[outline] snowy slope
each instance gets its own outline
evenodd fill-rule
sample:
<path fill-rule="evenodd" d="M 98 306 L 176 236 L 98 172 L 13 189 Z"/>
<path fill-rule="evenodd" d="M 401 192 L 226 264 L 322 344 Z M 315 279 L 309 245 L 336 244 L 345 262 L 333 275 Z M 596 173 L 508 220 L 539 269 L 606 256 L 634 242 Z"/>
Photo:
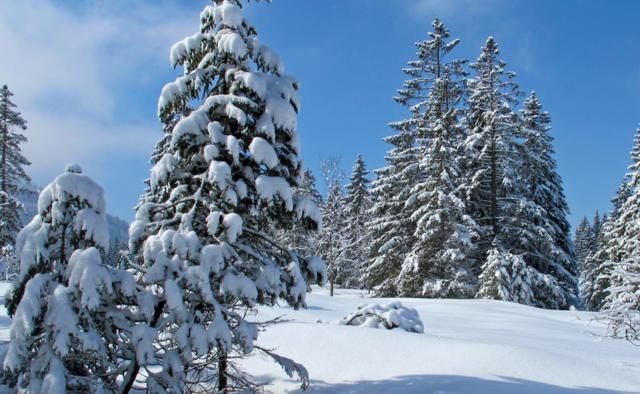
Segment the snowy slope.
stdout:
<path fill-rule="evenodd" d="M 372 302 L 357 291 L 338 290 L 335 298 L 329 297 L 325 289 L 314 288 L 314 292 L 308 296 L 308 310 L 295 311 L 287 307 L 261 308 L 259 319 L 264 320 L 283 315 L 291 321 L 274 325 L 260 334 L 259 345 L 276 349 L 279 354 L 290 357 L 306 366 L 312 378 L 311 393 L 382 394 L 387 393 L 408 394 L 589 394 L 640 393 L 640 348 L 620 340 L 613 340 L 602 337 L 605 327 L 591 313 L 542 310 L 504 302 L 477 300 L 433 300 L 399 299 L 403 304 L 417 309 L 425 325 L 425 334 L 332 324 L 354 310 L 361 302 Z M 244 362 L 244 367 L 265 381 L 270 381 L 266 391 L 276 393 L 298 392 L 296 381 L 286 378 L 285 373 L 259 355 Z M 4 309 L 0 309 L 0 340 L 7 340 L 9 320 Z M 0 295 L 8 286 L 0 283 Z"/>
<path fill-rule="evenodd" d="M 520 393 L 595 394 L 633 392 L 640 393 L 640 349 L 624 341 L 602 338 L 605 326 L 595 320 L 592 313 L 542 310 L 510 303 L 484 300 L 432 300 L 400 299 L 403 304 L 417 309 L 425 325 L 425 334 L 329 324 L 351 313 L 361 302 L 370 302 L 357 292 L 338 290 L 337 297 L 329 298 L 324 289 L 315 289 L 308 297 L 309 310 L 294 311 L 289 308 L 262 309 L 260 320 L 284 314 L 293 321 L 273 326 L 259 335 L 259 343 L 266 347 L 277 348 L 277 352 L 304 364 L 312 377 L 311 393 L 328 393 L 375 394 L 380 393 L 419 394 L 426 393 L 511 394 Z M 277 393 L 296 390 L 296 383 L 282 378 L 283 372 L 255 358 L 247 362 L 246 367 L 251 370 L 262 369 L 266 378 L 270 376 L 277 378 L 268 389 Z"/>

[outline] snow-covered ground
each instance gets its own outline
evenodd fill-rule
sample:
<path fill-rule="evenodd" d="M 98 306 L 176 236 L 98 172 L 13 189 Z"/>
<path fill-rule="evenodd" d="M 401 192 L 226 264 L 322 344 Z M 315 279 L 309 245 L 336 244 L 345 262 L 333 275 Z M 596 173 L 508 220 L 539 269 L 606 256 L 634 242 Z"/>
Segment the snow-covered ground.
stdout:
<path fill-rule="evenodd" d="M 336 297 L 330 298 L 325 289 L 314 288 L 314 292 L 308 295 L 309 309 L 296 311 L 288 307 L 260 308 L 259 320 L 266 320 L 283 315 L 289 321 L 271 326 L 259 335 L 260 346 L 277 349 L 278 353 L 305 365 L 312 378 L 310 393 L 391 394 L 583 394 L 640 393 L 640 348 L 621 340 L 614 340 L 603 337 L 605 327 L 592 313 L 568 311 L 549 311 L 503 302 L 479 300 L 436 300 L 400 299 L 403 305 L 416 308 L 424 324 L 425 334 L 402 331 L 338 325 L 337 321 L 352 312 L 363 302 L 386 302 L 390 300 L 371 300 L 358 291 L 337 290 Z M 271 381 L 266 391 L 276 393 L 298 392 L 298 382 L 289 378 L 275 365 L 259 356 L 244 361 L 245 368 L 265 381 Z M 7 341 L 9 320 L 3 307 L 0 311 L 0 340 Z M 7 284 L 0 284 L 0 294 L 4 294 Z"/>
<path fill-rule="evenodd" d="M 277 348 L 277 353 L 305 364 L 312 378 L 310 393 L 380 394 L 384 393 L 411 394 L 539 394 L 544 393 L 569 394 L 640 393 L 640 348 L 624 341 L 604 338 L 605 326 L 592 313 L 543 310 L 505 302 L 482 300 L 440 300 L 400 299 L 403 305 L 417 309 L 424 324 L 425 334 L 419 334 L 398 330 L 388 330 L 332 324 L 352 312 L 363 302 L 388 302 L 388 300 L 369 300 L 357 291 L 338 290 L 334 298 L 329 297 L 326 290 L 314 288 L 314 292 L 308 295 L 308 310 L 295 311 L 290 308 L 261 308 L 261 320 L 283 315 L 292 321 L 272 326 L 260 334 L 258 342 L 265 347 Z M 246 363 L 247 369 L 275 378 L 268 390 L 276 393 L 295 391 L 297 383 L 282 378 L 283 374 L 276 366 L 253 359 Z"/>

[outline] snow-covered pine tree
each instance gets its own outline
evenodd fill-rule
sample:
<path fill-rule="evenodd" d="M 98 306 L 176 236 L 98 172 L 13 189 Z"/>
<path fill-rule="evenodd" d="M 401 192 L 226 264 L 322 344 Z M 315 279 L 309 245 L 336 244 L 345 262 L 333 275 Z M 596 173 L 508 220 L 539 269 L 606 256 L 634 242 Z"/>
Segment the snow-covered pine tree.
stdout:
<path fill-rule="evenodd" d="M 13 281 L 18 273 L 19 271 L 19 264 L 18 259 L 16 255 L 15 249 L 13 245 L 9 244 L 4 246 L 0 248 L 0 270 L 2 271 L 0 274 L 1 280 L 8 281 Z"/>
<path fill-rule="evenodd" d="M 488 258 L 481 268 L 479 297 L 498 296 L 503 293 L 496 291 L 482 291 L 498 272 L 496 264 L 490 264 L 489 257 L 496 260 L 506 253 L 518 255 L 518 251 L 514 250 L 510 232 L 521 223 L 515 223 L 518 209 L 520 186 L 517 179 L 516 173 L 520 166 L 517 155 L 519 150 L 516 141 L 517 117 L 511 108 L 517 103 L 518 88 L 514 81 L 515 73 L 505 72 L 505 63 L 498 58 L 499 50 L 496 42 L 491 36 L 486 42 L 478 59 L 470 65 L 476 74 L 468 81 L 469 93 L 466 104 L 466 117 L 465 122 L 469 131 L 464 144 L 465 157 L 463 163 L 464 182 L 467 212 L 480 227 L 480 238 L 478 242 L 478 262 Z"/>
<path fill-rule="evenodd" d="M 146 321 L 136 327 L 134 340 L 136 358 L 124 377 L 122 392 L 130 392 L 136 377 L 144 379 L 149 392 L 190 392 L 194 390 L 224 390 L 250 385 L 250 377 L 240 372 L 231 362 L 230 356 L 250 353 L 256 348 L 257 325 L 244 319 L 245 313 L 257 304 L 273 305 L 279 297 L 296 308 L 305 306 L 305 296 L 310 283 L 324 281 L 326 274 L 324 263 L 314 256 L 301 256 L 275 241 L 278 229 L 290 229 L 301 220 L 308 229 L 319 228 L 319 211 L 310 198 L 296 198 L 291 189 L 299 185 L 301 167 L 297 132 L 298 84 L 294 78 L 285 74 L 278 56 L 258 40 L 256 31 L 243 16 L 240 0 L 218 0 L 202 11 L 200 31 L 172 46 L 170 58 L 173 66 L 183 65 L 183 74 L 163 88 L 158 105 L 158 117 L 167 126 L 192 105 L 193 109 L 170 129 L 171 139 L 151 171 L 149 190 L 136 212 L 136 219 L 130 227 L 130 250 L 139 273 L 139 282 L 153 299 Z M 289 375 L 297 371 L 306 387 L 308 379 L 304 368 L 265 349 L 261 349 L 281 364 Z"/>
<path fill-rule="evenodd" d="M 26 173 L 24 167 L 31 164 L 24 156 L 20 146 L 28 140 L 21 132 L 27 129 L 27 123 L 18 111 L 16 106 L 11 99 L 13 95 L 6 84 L 0 88 L 0 246 L 15 244 L 15 237 L 22 226 L 20 217 L 22 206 L 18 199 L 18 193 L 26 191 L 25 186 L 30 182 L 30 178 Z"/>
<path fill-rule="evenodd" d="M 638 129 L 634 139 L 634 144 L 631 154 L 632 163 L 629 167 L 630 172 L 628 176 L 629 180 L 628 190 L 624 187 L 620 188 L 622 195 L 616 195 L 615 201 L 625 200 L 617 212 L 617 217 L 613 214 L 609 216 L 610 229 L 607 248 L 609 260 L 604 263 L 595 274 L 596 288 L 606 287 L 606 294 L 602 309 L 606 310 L 611 320 L 610 328 L 612 335 L 621 336 L 634 341 L 640 340 L 640 129 Z"/>
<path fill-rule="evenodd" d="M 319 232 L 315 230 L 310 230 L 300 222 L 296 222 L 293 229 L 282 230 L 278 232 L 278 239 L 281 244 L 286 247 L 294 250 L 301 255 L 306 256 L 314 255 L 318 254 L 318 242 Z M 310 169 L 304 169 L 301 176 L 300 185 L 294 188 L 294 196 L 299 199 L 306 198 L 310 199 L 316 206 L 321 207 L 323 203 L 322 197 L 316 186 L 316 178 Z"/>
<path fill-rule="evenodd" d="M 431 82 L 425 97 L 418 105 L 424 109 L 417 130 L 417 148 L 420 159 L 418 166 L 422 177 L 411 190 L 411 194 L 404 207 L 411 213 L 411 218 L 416 224 L 414 236 L 416 241 L 404 261 L 397 283 L 399 295 L 407 296 L 466 298 L 474 296 L 476 279 L 470 270 L 473 266 L 472 239 L 475 235 L 476 224 L 465 213 L 464 199 L 461 194 L 460 145 L 464 138 L 464 129 L 460 126 L 458 106 L 463 96 L 463 78 L 467 74 L 462 70 L 463 60 L 447 60 L 448 56 L 458 43 L 457 39 L 449 41 L 449 31 L 437 18 L 433 23 L 434 32 L 430 33 L 431 40 L 421 43 L 419 56 L 421 72 L 416 74 Z"/>
<path fill-rule="evenodd" d="M 585 309 L 591 311 L 599 311 L 602 307 L 608 294 L 608 289 L 610 285 L 609 278 L 610 280 L 609 272 L 613 266 L 612 253 L 615 253 L 613 246 L 616 244 L 613 241 L 613 222 L 606 222 L 602 227 L 595 247 L 591 246 L 593 250 L 588 253 L 583 266 L 580 279 L 580 286 L 579 291 L 582 304 Z M 593 228 L 588 239 L 592 242 L 594 232 Z"/>
<path fill-rule="evenodd" d="M 577 277 L 579 272 L 570 235 L 570 225 L 567 219 L 569 211 L 560 176 L 557 171 L 557 165 L 554 157 L 553 138 L 550 134 L 550 116 L 544 111 L 537 94 L 533 91 L 524 102 L 520 115 L 520 128 L 519 133 L 523 139 L 522 152 L 522 166 L 519 182 L 523 184 L 524 196 L 535 209 L 530 209 L 527 220 L 530 231 L 519 236 L 526 238 L 524 259 L 527 265 L 541 273 L 553 278 L 561 287 L 565 300 L 558 303 L 556 299 L 540 299 L 541 293 L 548 293 L 549 289 L 533 289 L 539 304 L 547 308 L 568 307 L 567 302 L 573 304 L 577 303 Z"/>
<path fill-rule="evenodd" d="M 529 298 L 528 291 L 517 291 L 507 297 L 512 301 L 548 308 L 567 308 L 574 301 L 575 273 L 563 267 L 554 254 L 564 250 L 564 246 L 556 246 L 556 242 L 567 243 L 566 247 L 571 251 L 571 245 L 564 227 L 554 228 L 565 220 L 566 206 L 548 207 L 553 212 L 546 212 L 542 204 L 548 204 L 550 197 L 562 196 L 561 184 L 555 172 L 551 155 L 541 151 L 549 145 L 547 115 L 539 109 L 522 122 L 511 109 L 517 102 L 519 91 L 513 79 L 515 75 L 504 70 L 505 63 L 498 59 L 499 49 L 494 39 L 489 37 L 476 63 L 471 64 L 476 76 L 469 81 L 470 89 L 466 122 L 470 131 L 465 143 L 466 158 L 464 164 L 467 193 L 467 208 L 469 213 L 482 228 L 479 246 L 480 256 L 488 256 L 489 251 L 498 248 L 503 252 L 491 254 L 495 259 L 502 255 L 514 257 L 509 266 L 515 264 L 515 259 L 523 259 L 525 268 L 512 266 L 509 272 L 509 281 L 513 283 L 527 283 L 533 295 Z M 502 297 L 504 293 L 483 291 L 499 273 L 496 265 L 487 262 L 481 268 L 479 297 Z M 543 189 L 545 182 L 554 184 L 553 196 L 538 195 L 533 197 L 525 178 L 540 182 Z M 539 150 L 535 158 L 529 158 L 523 154 L 527 142 Z M 542 250 L 549 260 L 547 268 L 534 259 Z M 573 262 L 572 255 L 565 265 L 570 266 Z M 535 172 L 531 163 L 537 160 Z M 523 131 L 522 123 L 528 123 L 524 128 L 530 130 Z M 526 295 L 522 300 L 517 297 Z M 518 140 L 524 138 L 523 144 Z"/>
<path fill-rule="evenodd" d="M 631 154 L 630 172 L 626 174 L 612 201 L 614 209 L 602 225 L 597 211 L 593 223 L 598 222 L 598 227 L 592 231 L 591 238 L 596 240 L 595 251 L 587 258 L 581 281 L 581 294 L 585 307 L 590 310 L 598 310 L 612 308 L 619 309 L 621 294 L 611 295 L 610 290 L 615 287 L 620 292 L 623 279 L 621 274 L 625 268 L 633 272 L 633 263 L 640 254 L 640 244 L 638 233 L 640 229 L 640 196 L 638 195 L 640 187 L 640 128 L 634 137 L 634 144 Z M 617 305 L 612 306 L 615 297 Z"/>
<path fill-rule="evenodd" d="M 590 252 L 591 248 L 590 241 L 591 227 L 589 221 L 585 215 L 576 228 L 573 242 L 574 246 L 576 261 L 581 270 L 583 269 L 585 260 Z"/>
<path fill-rule="evenodd" d="M 351 275 L 343 279 L 343 286 L 350 288 L 362 287 L 362 270 L 366 267 L 368 250 L 369 246 L 367 236 L 368 235 L 367 224 L 369 221 L 368 215 L 372 205 L 372 201 L 370 191 L 370 181 L 368 178 L 369 172 L 366 167 L 366 164 L 362 155 L 358 154 L 355 161 L 350 178 L 350 182 L 346 187 L 346 194 L 344 198 L 345 234 L 345 242 L 346 248 L 344 254 L 344 258 L 351 267 Z"/>
<path fill-rule="evenodd" d="M 137 304 L 135 280 L 131 274 L 105 265 L 103 259 L 109 243 L 103 190 L 81 171 L 79 166 L 70 164 L 65 172 L 42 190 L 38 202 L 38 214 L 17 236 L 17 251 L 20 261 L 20 272 L 6 307 L 13 317 L 7 354 L 4 363 L 4 378 L 22 392 L 36 393 L 99 392 L 117 392 L 117 376 L 121 372 L 119 344 L 127 339 L 130 326 L 120 306 Z"/>
<path fill-rule="evenodd" d="M 619 262 L 614 265 L 609 275 L 611 283 L 603 307 L 606 312 L 609 319 L 609 332 L 612 336 L 624 338 L 633 342 L 640 342 L 640 258 L 636 255 Z"/>
<path fill-rule="evenodd" d="M 417 140 L 427 140 L 425 133 L 428 129 L 429 113 L 433 112 L 429 98 L 431 89 L 439 78 L 448 76 L 439 83 L 450 84 L 442 89 L 443 96 L 439 98 L 443 108 L 453 108 L 459 99 L 460 93 L 459 76 L 464 74 L 462 69 L 463 61 L 455 60 L 446 63 L 443 58 L 456 47 L 459 40 L 448 40 L 450 35 L 448 30 L 437 17 L 432 24 L 434 31 L 429 33 L 429 39 L 416 43 L 417 51 L 417 59 L 408 62 L 408 67 L 402 70 L 409 77 L 394 99 L 400 104 L 408 107 L 412 117 L 389 125 L 398 133 L 384 139 L 394 147 L 385 156 L 387 166 L 375 171 L 376 179 L 372 184 L 373 207 L 370 212 L 372 218 L 368 226 L 370 230 L 370 243 L 369 262 L 364 275 L 365 285 L 370 288 L 375 287 L 377 296 L 393 296 L 398 294 L 398 279 L 405 259 L 415 243 L 416 218 L 412 213 L 419 207 L 411 203 L 416 192 L 412 190 L 414 185 L 425 181 L 425 177 L 420 168 L 419 163 L 425 147 L 417 144 Z"/>
<path fill-rule="evenodd" d="M 599 247 L 599 241 L 601 237 L 603 224 L 606 221 L 603 221 L 597 209 L 592 220 L 591 233 L 591 237 L 592 253 L 596 252 Z"/>
<path fill-rule="evenodd" d="M 480 286 L 477 295 L 478 298 L 485 298 L 516 302 L 531 305 L 535 304 L 534 292 L 532 286 L 537 279 L 534 271 L 527 266 L 522 256 L 513 254 L 506 250 L 497 241 L 492 244 L 492 248 L 489 251 L 485 262 L 482 267 L 482 272 L 479 278 Z"/>
<path fill-rule="evenodd" d="M 396 129 L 399 133 L 385 138 L 384 141 L 392 145 L 392 149 L 385 155 L 386 167 L 375 170 L 376 178 L 372 183 L 371 189 L 373 205 L 369 213 L 370 221 L 367 225 L 369 232 L 368 238 L 370 243 L 368 255 L 369 260 L 363 274 L 364 284 L 368 289 L 373 289 L 375 295 L 384 297 L 397 296 L 396 279 L 401 270 L 404 259 L 414 242 L 413 232 L 414 226 L 404 206 L 413 184 L 418 177 L 417 164 L 417 157 L 414 147 L 416 137 L 408 122 L 391 123 L 391 127 Z"/>
<path fill-rule="evenodd" d="M 498 59 L 499 51 L 496 41 L 491 36 L 486 42 L 478 59 L 470 66 L 476 73 L 468 82 L 469 94 L 466 105 L 466 124 L 470 132 L 464 144 L 466 156 L 464 162 L 467 205 L 468 212 L 482 228 L 482 237 L 479 252 L 481 257 L 491 248 L 491 244 L 497 239 L 502 247 L 509 249 L 508 243 L 502 241 L 501 237 L 505 236 L 502 222 L 506 211 L 506 206 L 515 203 L 509 194 L 516 185 L 515 172 L 519 166 L 516 156 L 518 152 L 515 137 L 517 129 L 517 119 L 512 109 L 517 101 L 518 88 L 514 81 L 515 74 L 504 70 L 505 64 L 502 60 Z"/>
<path fill-rule="evenodd" d="M 318 239 L 318 250 L 319 254 L 327 264 L 328 274 L 328 279 L 330 287 L 330 295 L 334 296 L 334 289 L 335 285 L 339 285 L 344 286 L 344 281 L 354 276 L 353 265 L 344 259 L 346 241 L 345 232 L 345 220 L 343 198 L 343 194 L 341 180 L 333 179 L 328 182 L 328 192 L 322 207 L 322 217 L 323 227 Z"/>

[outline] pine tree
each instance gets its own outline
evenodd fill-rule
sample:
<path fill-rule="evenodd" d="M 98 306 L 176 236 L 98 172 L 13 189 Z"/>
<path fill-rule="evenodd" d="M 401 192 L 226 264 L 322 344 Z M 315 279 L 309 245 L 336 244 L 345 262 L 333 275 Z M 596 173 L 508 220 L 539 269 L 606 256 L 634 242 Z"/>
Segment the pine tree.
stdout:
<path fill-rule="evenodd" d="M 369 254 L 370 262 L 365 273 L 366 287 L 376 287 L 376 294 L 382 296 L 391 296 L 399 293 L 397 278 L 403 270 L 403 265 L 415 242 L 416 222 L 418 218 L 413 214 L 419 206 L 414 204 L 416 191 L 412 190 L 414 184 L 425 182 L 426 179 L 420 168 L 419 162 L 427 146 L 416 142 L 429 139 L 425 133 L 430 129 L 432 117 L 438 118 L 437 111 L 442 115 L 455 106 L 461 94 L 459 77 L 464 74 L 462 67 L 464 62 L 459 60 L 444 63 L 444 57 L 456 47 L 460 40 L 447 41 L 450 35 L 448 29 L 436 18 L 432 24 L 434 31 L 429 34 L 429 39 L 417 43 L 417 59 L 409 62 L 403 72 L 409 77 L 395 99 L 399 103 L 408 107 L 412 117 L 408 119 L 390 124 L 391 128 L 397 131 L 395 135 L 385 138 L 385 142 L 394 146 L 386 155 L 387 166 L 375 172 L 377 178 L 372 185 L 372 192 L 374 203 L 370 213 L 373 218 L 369 224 L 371 245 Z M 430 93 L 436 83 L 441 84 L 438 108 L 433 108 L 434 100 L 430 100 Z M 408 272 L 405 266 L 404 273 Z"/>
<path fill-rule="evenodd" d="M 15 249 L 11 244 L 3 246 L 0 250 L 0 270 L 2 271 L 0 274 L 2 280 L 7 281 L 12 281 L 19 272 L 19 263 L 18 259 L 16 255 Z"/>
<path fill-rule="evenodd" d="M 31 164 L 22 154 L 21 145 L 28 140 L 21 132 L 27 129 L 27 123 L 16 109 L 16 105 L 10 100 L 13 95 L 6 84 L 0 88 L 0 246 L 15 244 L 15 237 L 22 224 L 20 218 L 22 206 L 18 199 L 18 193 L 22 192 L 30 181 L 30 177 L 26 174 L 24 167 Z"/>
<path fill-rule="evenodd" d="M 626 280 L 623 274 L 624 270 L 628 270 L 631 278 L 634 274 L 634 263 L 640 252 L 640 242 L 638 234 L 640 230 L 640 197 L 637 192 L 640 188 L 640 128 L 634 139 L 634 146 L 631 153 L 630 173 L 626 175 L 613 199 L 614 211 L 603 224 L 593 231 L 592 239 L 597 239 L 595 250 L 586 262 L 582 280 L 582 297 L 586 308 L 590 310 L 611 310 L 616 309 L 619 318 L 626 316 L 620 311 L 621 299 L 625 297 L 620 291 L 624 288 L 629 288 L 630 283 L 622 284 Z M 594 220 L 600 222 L 599 215 L 596 211 L 596 216 Z M 610 293 L 613 287 L 618 292 L 614 295 Z"/>
<path fill-rule="evenodd" d="M 465 161 L 468 212 L 482 228 L 479 249 L 482 255 L 496 259 L 503 257 L 508 260 L 500 264 L 509 264 L 509 283 L 525 283 L 530 291 L 520 291 L 521 285 L 502 287 L 515 292 L 506 296 L 508 300 L 546 308 L 567 308 L 575 301 L 576 285 L 572 246 L 568 237 L 569 226 L 566 220 L 567 209 L 560 180 L 555 170 L 548 124 L 548 115 L 543 112 L 535 95 L 527 99 L 521 118 L 512 111 L 519 93 L 513 74 L 504 71 L 505 63 L 498 59 L 499 49 L 494 39 L 489 37 L 478 60 L 470 66 L 475 70 L 475 77 L 469 82 L 470 90 L 468 102 L 467 122 L 470 132 L 465 142 L 467 157 Z M 504 292 L 486 291 L 493 281 L 496 265 L 487 260 L 481 268 L 479 297 L 504 297 Z"/>
<path fill-rule="evenodd" d="M 479 278 L 480 286 L 477 295 L 478 298 L 485 298 L 516 302 L 531 305 L 535 303 L 534 293 L 532 285 L 536 277 L 535 273 L 526 265 L 521 255 L 515 255 L 504 249 L 498 242 L 494 242 L 488 253 L 487 258 L 482 267 L 482 272 Z"/>
<path fill-rule="evenodd" d="M 425 176 L 425 180 L 417 184 L 412 190 L 413 194 L 406 206 L 417 207 L 411 216 L 417 223 L 415 233 L 416 241 L 404 262 L 402 270 L 398 278 L 399 295 L 447 298 L 468 298 L 474 296 L 476 279 L 472 273 L 474 248 L 473 241 L 477 234 L 477 225 L 465 212 L 465 206 L 462 191 L 458 146 L 463 136 L 463 131 L 458 121 L 458 109 L 449 108 L 445 97 L 454 97 L 454 93 L 445 91 L 455 85 L 450 83 L 449 76 L 445 75 L 436 81 L 430 95 L 430 117 L 422 146 L 424 147 L 419 169 Z"/>
<path fill-rule="evenodd" d="M 591 232 L 591 237 L 592 253 L 598 249 L 598 244 L 601 237 L 602 229 L 604 221 L 601 218 L 600 213 L 596 210 L 594 217 L 592 221 Z"/>
<path fill-rule="evenodd" d="M 323 226 L 318 241 L 318 250 L 320 255 L 327 264 L 328 272 L 328 279 L 330 287 L 330 296 L 334 296 L 334 289 L 335 285 L 345 286 L 345 281 L 354 276 L 353 266 L 350 262 L 345 260 L 346 238 L 345 225 L 346 225 L 342 185 L 342 176 L 339 170 L 337 161 L 325 161 L 323 164 L 323 175 L 327 184 L 328 190 L 327 196 L 322 207 L 322 218 Z"/>
<path fill-rule="evenodd" d="M 609 319 L 609 334 L 616 337 L 621 337 L 636 343 L 640 341 L 640 259 L 636 255 L 617 263 L 609 274 L 611 283 L 603 307 L 607 311 L 607 315 Z"/>
<path fill-rule="evenodd" d="M 4 379 L 22 391 L 36 393 L 97 392 L 117 392 L 117 377 L 120 366 L 120 342 L 127 341 L 130 326 L 121 306 L 137 305 L 135 281 L 131 274 L 110 267 L 103 263 L 109 237 L 102 189 L 81 171 L 80 166 L 72 165 L 40 193 L 37 216 L 17 235 L 17 250 L 21 263 L 19 275 L 6 307 L 13 317 L 7 354 L 4 364 Z"/>
<path fill-rule="evenodd" d="M 286 229 L 278 232 L 278 239 L 281 244 L 287 248 L 292 249 L 301 255 L 306 256 L 314 255 L 318 254 L 318 244 L 319 232 L 314 230 L 310 230 L 303 225 L 304 224 L 299 222 L 294 224 L 293 230 Z M 316 179 L 311 170 L 306 169 L 302 172 L 300 186 L 294 188 L 294 196 L 298 199 L 307 199 L 320 208 L 323 204 L 322 196 L 316 187 Z M 321 217 L 317 217 L 316 221 L 321 223 Z"/>
<path fill-rule="evenodd" d="M 611 215 L 609 221 L 608 242 L 606 246 L 608 260 L 599 267 L 594 275 L 596 288 L 607 288 L 603 293 L 604 299 L 602 309 L 606 310 L 610 319 L 610 331 L 612 335 L 621 336 L 634 341 L 640 340 L 640 129 L 638 129 L 634 139 L 634 144 L 631 154 L 631 160 L 628 190 L 621 186 L 623 196 L 617 195 L 614 199 L 618 201 L 624 200 L 616 215 Z"/>
<path fill-rule="evenodd" d="M 352 268 L 349 276 L 343 279 L 343 286 L 351 288 L 361 287 L 362 283 L 362 271 L 365 267 L 367 262 L 368 242 L 368 237 L 367 224 L 369 221 L 368 213 L 372 205 L 372 201 L 370 193 L 370 181 L 368 178 L 368 171 L 363 156 L 359 154 L 356 159 L 350 178 L 350 182 L 346 187 L 346 194 L 344 198 L 344 207 L 345 225 L 344 229 L 346 236 L 345 242 L 346 246 L 344 254 L 344 259 L 348 265 Z"/>
<path fill-rule="evenodd" d="M 258 40 L 256 31 L 243 16 L 239 0 L 216 0 L 216 4 L 205 8 L 201 15 L 201 31 L 173 45 L 170 58 L 173 66 L 183 65 L 184 73 L 162 89 L 157 113 L 163 124 L 170 125 L 180 113 L 181 117 L 170 130 L 171 139 L 151 171 L 149 188 L 137 209 L 136 218 L 130 228 L 130 247 L 141 285 L 152 299 L 154 307 L 145 321 L 136 327 L 134 343 L 136 358 L 125 375 L 122 391 L 128 393 L 138 375 L 145 376 L 147 388 L 151 392 L 207 390 L 251 387 L 250 378 L 233 366 L 231 357 L 261 350 L 282 364 L 288 373 L 298 372 L 306 388 L 308 380 L 305 368 L 254 345 L 258 327 L 244 318 L 246 312 L 258 304 L 273 305 L 280 297 L 296 308 L 305 306 L 305 296 L 310 283 L 325 281 L 325 264 L 317 257 L 300 255 L 276 242 L 278 231 L 293 228 L 300 220 L 308 230 L 319 228 L 319 211 L 310 198 L 294 196 L 292 189 L 299 186 L 301 167 L 297 134 L 298 84 L 294 78 L 285 74 L 278 56 Z"/>
<path fill-rule="evenodd" d="M 506 212 L 514 202 L 510 195 L 511 190 L 517 187 L 514 173 L 518 168 L 516 156 L 518 150 L 516 146 L 515 135 L 517 128 L 517 119 L 511 107 L 516 103 L 518 88 L 514 81 L 515 74 L 504 71 L 505 63 L 498 59 L 499 50 L 494 38 L 489 38 L 476 62 L 471 65 L 476 75 L 468 82 L 470 90 L 467 105 L 466 122 L 470 131 L 465 143 L 466 158 L 465 165 L 467 184 L 467 209 L 476 222 L 482 227 L 481 256 L 489 249 L 492 242 L 499 240 L 504 247 L 508 247 L 508 242 L 502 242 L 506 229 L 505 223 L 500 223 L 506 216 Z"/>
<path fill-rule="evenodd" d="M 591 227 L 589 222 L 586 216 L 580 221 L 575 231 L 574 242 L 576 261 L 582 271 L 585 261 L 591 249 L 590 237 L 591 231 Z"/>
<path fill-rule="evenodd" d="M 548 113 L 544 111 L 536 93 L 532 92 L 524 102 L 520 115 L 521 133 L 524 139 L 522 148 L 523 166 L 520 181 L 524 187 L 524 196 L 535 209 L 531 210 L 528 218 L 532 231 L 521 235 L 527 238 L 524 259 L 529 266 L 541 273 L 554 278 L 560 286 L 566 301 L 556 305 L 556 300 L 539 300 L 546 308 L 567 307 L 566 303 L 576 304 L 577 298 L 577 282 L 578 268 L 575 257 L 573 245 L 570 238 L 570 225 L 567 219 L 569 211 L 560 176 L 557 172 L 557 165 L 553 156 L 553 139 L 549 132 L 551 120 Z M 533 290 L 537 297 L 539 291 Z"/>

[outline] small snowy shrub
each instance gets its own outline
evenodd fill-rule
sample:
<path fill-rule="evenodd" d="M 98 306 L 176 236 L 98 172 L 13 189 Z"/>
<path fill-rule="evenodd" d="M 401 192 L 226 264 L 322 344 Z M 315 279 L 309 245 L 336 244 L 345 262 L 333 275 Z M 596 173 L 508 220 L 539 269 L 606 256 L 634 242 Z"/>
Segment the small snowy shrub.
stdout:
<path fill-rule="evenodd" d="M 128 332 L 126 315 L 121 307 L 123 303 L 136 304 L 134 278 L 130 273 L 107 266 L 103 260 L 109 240 L 103 189 L 85 175 L 77 165 L 73 165 L 41 191 L 38 202 L 38 214 L 18 233 L 16 249 L 20 265 L 18 277 L 7 300 L 7 310 L 13 317 L 10 333 L 10 339 L 3 362 L 2 380 L 22 392 L 33 393 L 104 392 L 117 392 L 116 377 L 120 369 L 117 345 L 126 338 Z"/>
<path fill-rule="evenodd" d="M 404 307 L 401 303 L 396 301 L 384 305 L 374 304 L 361 304 L 356 311 L 343 319 L 340 323 L 344 325 L 361 326 L 376 328 L 384 328 L 389 329 L 400 328 L 409 332 L 424 333 L 424 327 L 418 313 L 415 309 Z"/>

